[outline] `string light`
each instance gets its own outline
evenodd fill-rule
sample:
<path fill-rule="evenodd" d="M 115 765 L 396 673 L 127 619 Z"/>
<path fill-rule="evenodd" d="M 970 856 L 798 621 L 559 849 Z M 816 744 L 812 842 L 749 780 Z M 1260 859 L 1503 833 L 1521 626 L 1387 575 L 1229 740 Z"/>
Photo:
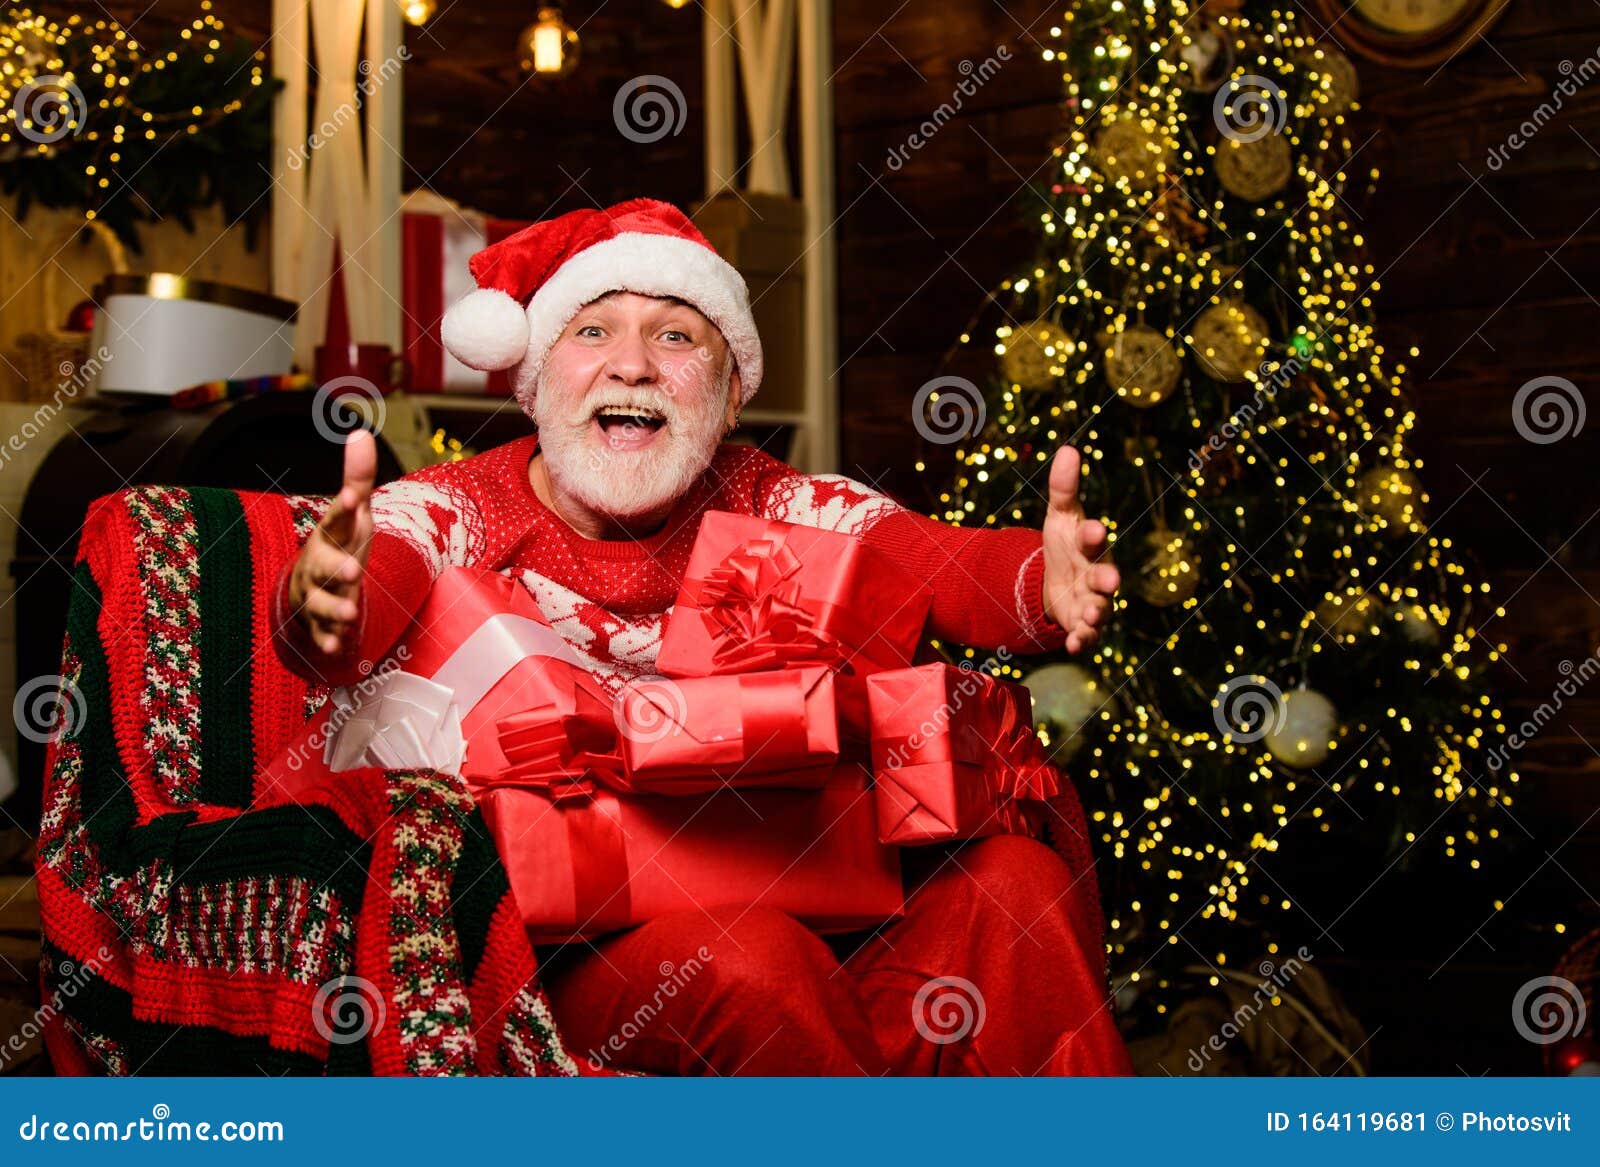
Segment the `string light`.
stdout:
<path fill-rule="evenodd" d="M 99 172 L 106 161 L 114 165 L 122 159 L 116 149 L 133 131 L 148 142 L 197 135 L 244 108 L 244 99 L 235 96 L 212 108 L 197 104 L 177 110 L 142 109 L 129 94 L 138 78 L 149 72 L 161 72 L 180 59 L 177 47 L 155 56 L 115 20 L 97 19 L 91 22 L 76 12 L 59 22 L 24 8 L 11 8 L 7 22 L 0 23 L 0 107 L 7 111 L 0 123 L 0 146 L 8 145 L 22 153 L 45 156 L 67 148 L 83 153 L 85 189 L 90 192 L 109 188 L 112 177 Z M 223 44 L 224 23 L 212 13 L 212 0 L 201 0 L 201 14 L 178 32 L 186 52 L 195 52 L 206 64 L 213 64 Z M 248 85 L 256 88 L 264 83 L 264 53 L 256 52 L 248 72 Z M 92 205 L 86 212 L 91 219 L 97 214 Z"/>

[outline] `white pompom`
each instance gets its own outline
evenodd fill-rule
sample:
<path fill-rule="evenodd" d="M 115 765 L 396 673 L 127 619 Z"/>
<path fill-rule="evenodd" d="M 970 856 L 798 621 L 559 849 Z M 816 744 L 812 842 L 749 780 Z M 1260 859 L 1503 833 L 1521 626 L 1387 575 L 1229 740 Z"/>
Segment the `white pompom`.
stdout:
<path fill-rule="evenodd" d="M 461 362 L 479 371 L 494 371 L 510 368 L 518 364 L 526 353 L 529 332 L 525 309 L 513 298 L 499 289 L 479 288 L 462 298 L 445 313 L 441 325 L 441 338 L 445 347 Z"/>

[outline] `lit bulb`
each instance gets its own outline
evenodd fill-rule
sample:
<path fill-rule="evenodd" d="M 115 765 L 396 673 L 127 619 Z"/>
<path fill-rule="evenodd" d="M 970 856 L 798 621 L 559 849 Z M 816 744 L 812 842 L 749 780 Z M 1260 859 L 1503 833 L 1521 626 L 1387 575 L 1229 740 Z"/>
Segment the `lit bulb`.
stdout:
<path fill-rule="evenodd" d="M 540 9 L 535 23 L 528 26 L 518 35 L 519 60 L 523 71 L 548 76 L 564 76 L 576 67 L 579 54 L 579 35 L 565 23 L 558 8 L 545 7 Z"/>
<path fill-rule="evenodd" d="M 406 22 L 414 26 L 420 26 L 433 16 L 437 8 L 436 0 L 398 0 L 402 15 Z"/>

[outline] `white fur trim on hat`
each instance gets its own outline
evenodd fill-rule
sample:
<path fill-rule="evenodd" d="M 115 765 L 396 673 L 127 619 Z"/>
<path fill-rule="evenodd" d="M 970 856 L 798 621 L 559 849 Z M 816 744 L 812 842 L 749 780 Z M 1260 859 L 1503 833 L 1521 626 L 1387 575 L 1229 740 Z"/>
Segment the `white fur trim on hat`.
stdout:
<path fill-rule="evenodd" d="M 748 401 L 763 379 L 763 355 L 745 281 L 733 266 L 705 245 L 681 237 L 643 232 L 625 232 L 584 249 L 558 268 L 533 295 L 526 310 L 527 349 L 513 376 L 513 385 L 522 408 L 532 416 L 534 391 L 546 356 L 579 309 L 611 291 L 629 291 L 644 295 L 679 298 L 693 305 L 719 328 L 730 348 L 740 377 L 742 401 Z"/>
<path fill-rule="evenodd" d="M 441 323 L 441 340 L 445 347 L 462 363 L 482 371 L 509 369 L 523 360 L 528 349 L 528 320 L 519 302 L 504 291 L 490 288 L 479 288 L 465 295 L 445 313 Z"/>

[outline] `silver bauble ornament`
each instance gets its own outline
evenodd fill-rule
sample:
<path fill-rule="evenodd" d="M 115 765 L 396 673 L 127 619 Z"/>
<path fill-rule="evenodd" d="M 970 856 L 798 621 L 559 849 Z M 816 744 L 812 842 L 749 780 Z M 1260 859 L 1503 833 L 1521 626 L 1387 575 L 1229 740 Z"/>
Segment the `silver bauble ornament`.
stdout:
<path fill-rule="evenodd" d="M 1301 687 L 1285 694 L 1275 726 L 1266 736 L 1266 745 L 1275 759 L 1291 768 L 1304 769 L 1318 765 L 1328 756 L 1338 725 L 1337 711 L 1333 703 L 1318 691 Z"/>
<path fill-rule="evenodd" d="M 1079 664 L 1062 663 L 1043 666 L 1024 677 L 1022 683 L 1031 695 L 1035 722 L 1046 726 L 1051 736 L 1051 758 L 1060 763 L 1073 756 L 1083 744 L 1082 728 L 1116 699 L 1095 674 Z"/>

